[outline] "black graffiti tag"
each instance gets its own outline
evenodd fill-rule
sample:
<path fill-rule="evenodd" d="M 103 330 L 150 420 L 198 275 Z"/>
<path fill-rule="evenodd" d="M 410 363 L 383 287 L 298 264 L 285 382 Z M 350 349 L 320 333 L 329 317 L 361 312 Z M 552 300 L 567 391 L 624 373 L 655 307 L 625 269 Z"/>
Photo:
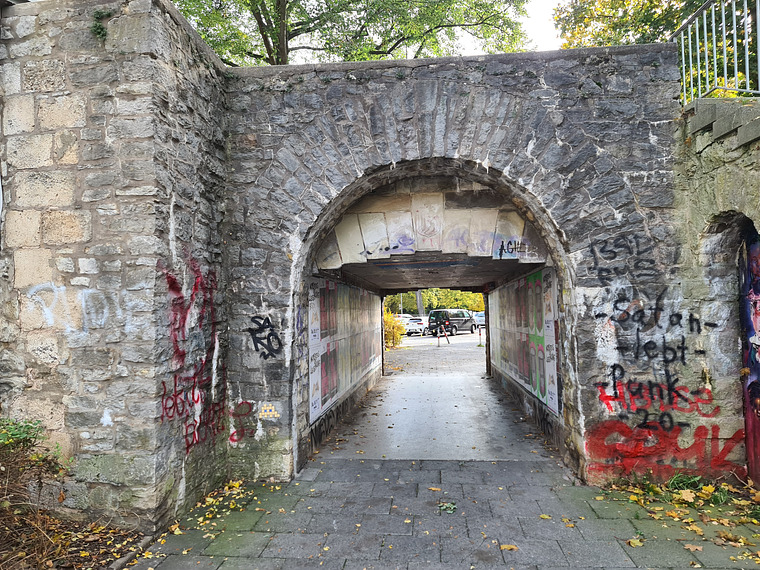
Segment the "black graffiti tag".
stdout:
<path fill-rule="evenodd" d="M 282 349 L 282 343 L 279 337 L 275 331 L 269 317 L 254 316 L 250 319 L 255 326 L 247 329 L 250 334 L 254 344 L 254 348 L 259 354 L 265 360 L 280 353 Z"/>

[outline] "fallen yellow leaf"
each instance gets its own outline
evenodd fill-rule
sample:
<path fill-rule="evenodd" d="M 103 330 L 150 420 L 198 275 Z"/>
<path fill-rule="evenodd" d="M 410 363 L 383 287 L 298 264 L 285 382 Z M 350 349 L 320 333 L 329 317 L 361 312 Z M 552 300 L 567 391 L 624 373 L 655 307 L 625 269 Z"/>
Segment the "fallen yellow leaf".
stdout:
<path fill-rule="evenodd" d="M 687 502 L 692 502 L 695 500 L 696 496 L 694 492 L 690 490 L 681 490 L 680 493 L 680 499 Z M 674 498 L 678 498 L 676 497 L 674 496 Z"/>
<path fill-rule="evenodd" d="M 430 487 L 427 489 L 436 492 L 440 492 L 441 490 L 441 488 L 434 487 Z"/>
<path fill-rule="evenodd" d="M 626 542 L 629 546 L 634 547 L 639 547 L 643 546 L 643 541 L 639 539 L 630 539 Z"/>
<path fill-rule="evenodd" d="M 539 518 L 544 519 L 551 519 L 551 515 L 541 514 L 540 513 Z"/>
<path fill-rule="evenodd" d="M 511 551 L 516 551 L 520 549 L 515 545 L 509 544 L 502 544 L 500 548 L 503 552 L 504 550 Z"/>

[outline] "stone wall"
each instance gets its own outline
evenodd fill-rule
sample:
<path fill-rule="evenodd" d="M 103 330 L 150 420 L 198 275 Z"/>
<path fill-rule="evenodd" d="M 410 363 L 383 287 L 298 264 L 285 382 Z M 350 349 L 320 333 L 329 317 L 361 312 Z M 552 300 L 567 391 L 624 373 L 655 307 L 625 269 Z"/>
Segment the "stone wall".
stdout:
<path fill-rule="evenodd" d="M 306 459 L 316 433 L 310 414 L 309 309 L 321 274 L 320 255 L 344 214 L 402 181 L 445 180 L 451 187 L 486 188 L 502 207 L 528 223 L 556 288 L 557 401 L 543 402 L 509 354 L 491 355 L 507 383 L 538 419 L 562 434 L 563 454 L 582 476 L 597 480 L 635 471 L 666 477 L 677 468 L 715 475 L 744 470 L 742 421 L 736 259 L 741 233 L 758 218 L 757 143 L 737 144 L 731 132 L 708 140 L 700 128 L 680 130 L 676 54 L 672 44 L 464 58 L 227 70 L 164 0 L 105 2 L 37 2 L 4 9 L 2 24 L 2 169 L 3 195 L 0 345 L 0 410 L 4 415 L 42 419 L 51 436 L 74 461 L 73 476 L 64 483 L 64 507 L 113 514 L 157 528 L 227 475 L 287 480 Z M 333 423 L 377 378 L 378 367 L 353 357 L 343 364 L 356 381 L 323 410 Z M 97 9 L 108 34 L 103 41 L 89 32 Z M 512 276 L 488 287 L 493 296 L 509 289 Z M 519 331 L 505 319 L 505 336 Z"/>
<path fill-rule="evenodd" d="M 564 384 L 563 411 L 567 454 L 581 471 L 585 462 L 585 429 L 605 414 L 595 383 L 608 376 L 607 364 L 597 358 L 596 327 L 589 308 L 621 277 L 638 286 L 655 290 L 671 278 L 678 250 L 674 245 L 672 168 L 673 120 L 678 114 L 678 77 L 673 46 L 638 47 L 452 59 L 239 70 L 230 86 L 230 106 L 235 113 L 230 123 L 230 209 L 237 216 L 229 233 L 233 244 L 266 243 L 268 262 L 286 256 L 293 263 L 276 264 L 277 285 L 287 281 L 278 271 L 288 266 L 296 311 L 307 306 L 306 290 L 297 285 L 313 273 L 317 252 L 346 211 L 359 199 L 402 179 L 441 177 L 487 186 L 534 225 L 555 268 L 562 299 L 561 340 Z M 261 280 L 244 284 L 253 305 L 234 311 L 231 338 L 244 338 L 245 322 L 262 310 L 276 309 L 285 314 L 288 295 Z M 295 388 L 296 437 L 308 436 L 306 379 L 299 367 L 274 375 Z M 230 375 L 250 375 L 250 366 L 230 362 Z M 630 239 L 631 256 L 612 257 L 610 248 L 626 248 Z M 290 330 L 297 347 L 303 332 Z"/>
<path fill-rule="evenodd" d="M 125 2 L 38 2 L 4 9 L 2 53 L 3 110 L 2 374 L 0 400 L 5 415 L 40 419 L 65 455 L 75 457 L 73 477 L 64 484 L 64 507 L 116 514 L 150 528 L 222 477 L 226 446 L 205 442 L 203 453 L 190 453 L 199 439 L 227 438 L 206 427 L 188 427 L 188 422 L 208 417 L 209 401 L 201 411 L 192 398 L 216 389 L 210 400 L 223 402 L 226 386 L 216 366 L 224 349 L 221 257 L 221 183 L 224 173 L 222 73 L 215 57 L 170 9 L 144 0 Z M 101 18 L 108 32 L 104 41 L 89 32 L 97 10 L 110 15 Z"/>

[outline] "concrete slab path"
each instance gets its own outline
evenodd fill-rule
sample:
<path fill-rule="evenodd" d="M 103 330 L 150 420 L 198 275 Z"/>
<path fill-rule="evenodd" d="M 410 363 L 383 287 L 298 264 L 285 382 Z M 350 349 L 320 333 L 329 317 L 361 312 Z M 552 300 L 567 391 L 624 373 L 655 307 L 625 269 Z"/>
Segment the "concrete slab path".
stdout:
<path fill-rule="evenodd" d="M 278 485 L 255 483 L 234 491 L 216 507 L 196 510 L 183 523 L 183 534 L 169 534 L 148 548 L 148 557 L 141 557 L 133 568 L 167 570 L 197 568 L 226 570 L 323 568 L 330 569 L 466 569 L 504 568 L 546 570 L 562 568 L 744 568 L 718 547 L 694 553 L 684 548 L 683 532 L 649 520 L 639 505 L 595 500 L 600 490 L 580 485 L 522 415 L 485 374 L 485 354 L 477 335 L 464 334 L 441 346 L 431 337 L 406 339 L 406 348 L 386 353 L 388 375 L 368 397 L 350 422 L 344 423 L 292 483 Z M 647 538 L 641 547 L 631 547 L 627 541 L 639 537 Z"/>

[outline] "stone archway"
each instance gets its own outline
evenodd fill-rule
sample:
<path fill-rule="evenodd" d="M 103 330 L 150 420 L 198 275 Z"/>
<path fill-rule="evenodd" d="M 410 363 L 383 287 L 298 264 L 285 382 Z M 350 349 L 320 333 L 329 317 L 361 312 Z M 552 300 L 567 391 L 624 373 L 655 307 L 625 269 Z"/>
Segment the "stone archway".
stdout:
<path fill-rule="evenodd" d="M 345 199 L 337 212 L 328 207 L 313 228 L 301 260 L 303 289 L 295 295 L 299 314 L 309 312 L 308 339 L 296 338 L 297 354 L 309 354 L 309 371 L 301 367 L 295 378 L 294 393 L 302 396 L 296 404 L 297 447 L 301 462 L 310 449 L 378 378 L 377 352 L 356 358 L 343 356 L 350 338 L 368 337 L 380 340 L 370 327 L 337 330 L 336 317 L 328 317 L 338 296 L 347 299 L 359 289 L 379 296 L 407 289 L 447 287 L 483 292 L 492 299 L 489 367 L 502 384 L 560 445 L 564 445 L 565 424 L 578 425 L 574 417 L 563 418 L 562 409 L 575 409 L 560 402 L 561 394 L 576 394 L 577 389 L 561 390 L 557 378 L 572 382 L 576 375 L 571 358 L 559 359 L 556 338 L 558 291 L 572 288 L 572 276 L 567 273 L 567 254 L 549 215 L 515 183 L 505 183 L 505 177 L 492 169 L 458 160 L 437 159 L 398 165 L 377 173 L 371 183 L 362 178 L 347 191 L 355 200 Z M 530 288 L 530 303 L 524 303 L 524 315 L 514 312 L 512 295 Z M 567 310 L 558 337 L 570 338 L 575 316 Z M 541 307 L 539 319 L 529 314 L 528 307 Z M 544 303 L 550 331 L 544 335 Z M 580 449 L 568 449 L 566 456 L 579 455 Z M 339 361 L 343 372 L 329 371 Z M 346 358 L 355 361 L 357 370 L 346 364 Z M 331 380 L 331 375 L 340 375 L 341 382 Z M 538 277 L 524 279 L 538 270 Z M 545 296 L 540 284 L 548 285 Z M 302 399 L 308 392 L 310 401 Z M 534 292 L 540 296 L 534 303 Z"/>

